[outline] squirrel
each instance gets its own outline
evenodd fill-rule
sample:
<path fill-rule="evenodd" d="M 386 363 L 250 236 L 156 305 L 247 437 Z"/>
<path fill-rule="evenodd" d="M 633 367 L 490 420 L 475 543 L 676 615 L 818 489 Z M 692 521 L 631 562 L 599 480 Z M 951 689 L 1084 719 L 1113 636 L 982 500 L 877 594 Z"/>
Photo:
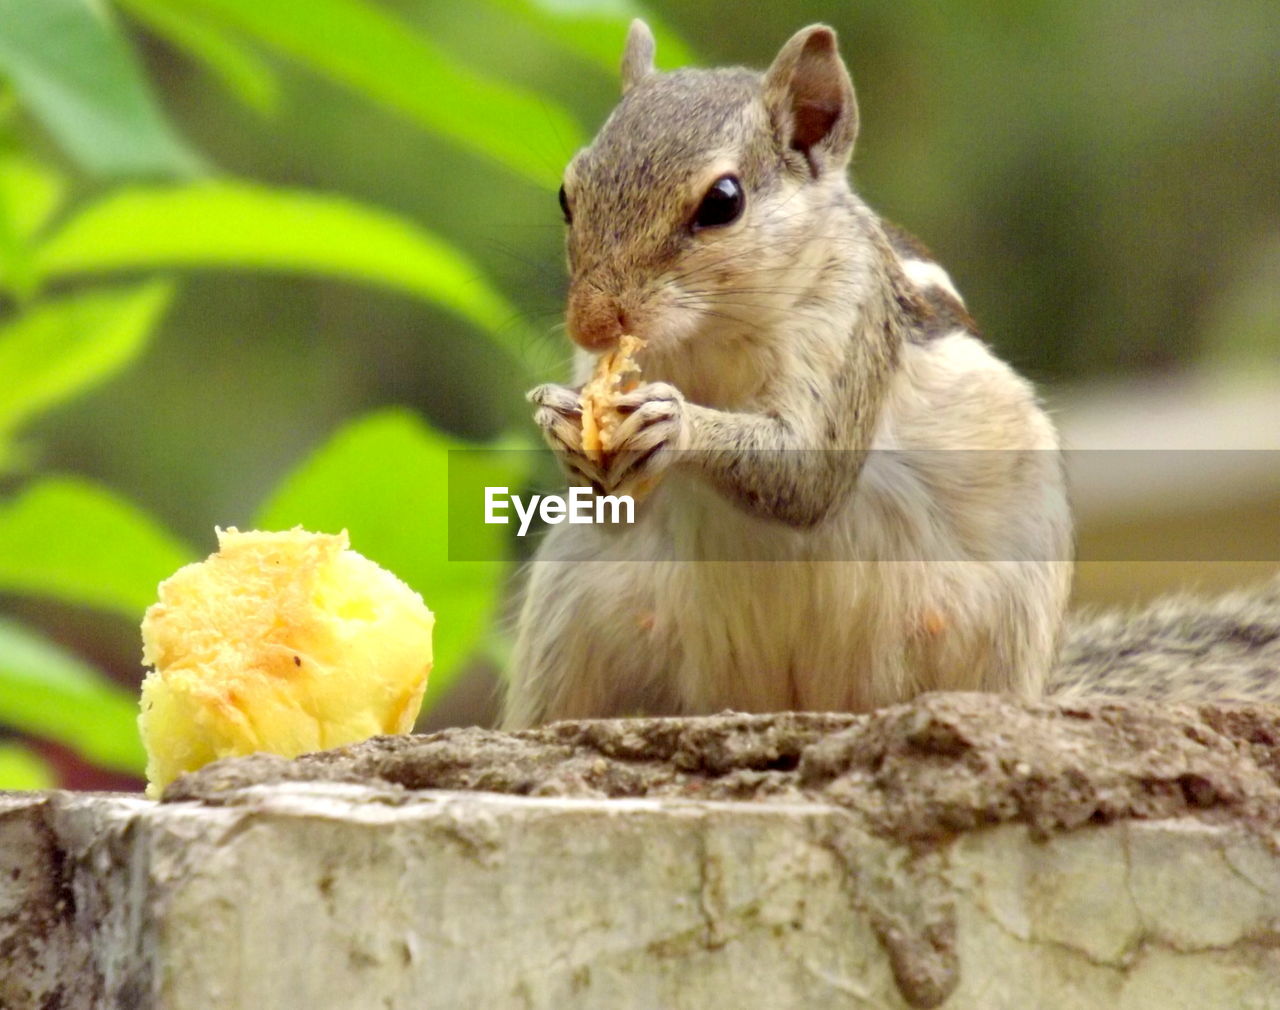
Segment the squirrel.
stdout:
<path fill-rule="evenodd" d="M 656 72 L 653 34 L 638 20 L 631 24 L 622 60 L 622 99 L 590 145 L 572 157 L 561 190 L 570 277 L 566 324 L 577 351 L 575 386 L 543 385 L 529 393 L 537 423 L 571 479 L 611 494 L 648 486 L 632 526 L 556 525 L 541 542 L 525 587 L 502 719 L 509 729 L 565 718 L 795 709 L 863 711 L 935 689 L 1002 691 L 1039 697 L 1058 645 L 1071 580 L 1072 528 L 1057 437 L 1032 388 L 984 344 L 947 272 L 910 235 L 880 219 L 853 191 L 846 175 L 859 124 L 853 87 L 831 27 L 813 24 L 791 37 L 764 74 L 740 68 Z M 637 357 L 645 382 L 618 397 L 614 454 L 595 461 L 582 450 L 579 387 L 624 333 L 646 341 Z"/>
<path fill-rule="evenodd" d="M 573 386 L 546 384 L 530 392 L 537 424 L 571 480 L 607 495 L 645 488 L 633 526 L 561 525 L 549 530 L 527 572 L 502 720 L 511 730 L 563 718 L 795 709 L 865 711 L 933 690 L 1003 691 L 1030 698 L 1131 692 L 1179 700 L 1203 694 L 1203 676 L 1161 680 L 1139 657 L 1149 653 L 1160 670 L 1190 656 L 1241 668 L 1227 638 L 1267 636 L 1270 698 L 1280 697 L 1280 619 L 1248 621 L 1265 603 L 1232 601 L 1201 623 L 1174 603 L 1123 629 L 1107 617 L 1064 625 L 1072 574 L 1073 532 L 1057 435 L 1033 388 L 985 345 L 950 277 L 918 241 L 876 215 L 851 188 L 847 172 L 859 125 L 854 90 L 831 27 L 813 24 L 792 36 L 763 74 L 740 68 L 656 72 L 653 34 L 635 20 L 622 57 L 622 99 L 590 145 L 572 157 L 560 191 L 570 273 L 566 326 L 577 348 Z M 614 451 L 606 459 L 583 450 L 579 393 L 599 355 L 616 347 L 624 333 L 641 338 L 642 384 L 618 396 Z"/>

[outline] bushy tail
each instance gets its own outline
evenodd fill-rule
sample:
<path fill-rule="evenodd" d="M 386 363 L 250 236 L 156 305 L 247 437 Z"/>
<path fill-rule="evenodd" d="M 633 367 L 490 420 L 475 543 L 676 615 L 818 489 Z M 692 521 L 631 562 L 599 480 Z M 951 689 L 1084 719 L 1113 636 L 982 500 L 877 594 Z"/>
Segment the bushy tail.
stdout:
<path fill-rule="evenodd" d="M 1076 614 L 1069 620 L 1059 661 L 1049 677 L 1046 692 L 1051 699 L 1069 701 L 1091 696 L 1126 696 L 1173 702 L 1227 701 L 1280 703 L 1280 573 L 1267 583 L 1208 599 L 1184 595 L 1166 598 L 1134 613 Z"/>

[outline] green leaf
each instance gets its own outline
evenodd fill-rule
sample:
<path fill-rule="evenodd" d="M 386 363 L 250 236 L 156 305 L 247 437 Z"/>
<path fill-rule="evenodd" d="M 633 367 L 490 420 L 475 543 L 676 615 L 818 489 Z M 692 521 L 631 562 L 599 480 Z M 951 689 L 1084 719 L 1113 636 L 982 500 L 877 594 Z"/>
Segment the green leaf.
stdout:
<path fill-rule="evenodd" d="M 38 755 L 22 745 L 6 743 L 0 743 L 0 790 L 34 791 L 55 788 L 57 781 L 53 769 Z"/>
<path fill-rule="evenodd" d="M 657 42 L 657 61 L 661 67 L 684 67 L 694 62 L 693 54 L 684 41 L 655 14 L 633 0 L 490 0 L 490 2 L 529 23 L 550 38 L 599 66 L 616 78 L 619 74 L 623 48 L 629 26 L 633 18 L 643 18 L 653 31 Z"/>
<path fill-rule="evenodd" d="M 61 205 L 65 191 L 64 180 L 51 169 L 18 152 L 0 152 L 0 221 L 4 222 L 0 227 L 10 232 L 15 238 L 25 241 L 31 239 Z"/>
<path fill-rule="evenodd" d="M 412 30 L 384 8 L 358 0 L 174 0 L 184 7 L 212 15 L 297 59 L 307 67 L 401 113 L 426 128 L 493 159 L 548 189 L 559 185 L 563 163 L 583 141 L 582 130 L 569 113 L 547 99 L 485 77 L 456 62 L 430 40 Z"/>
<path fill-rule="evenodd" d="M 421 594 L 436 617 L 434 640 L 435 661 L 424 708 L 442 696 L 462 664 L 475 649 L 494 616 L 506 567 L 502 562 L 449 562 L 448 557 L 448 461 L 450 449 L 476 448 L 433 431 L 407 411 L 391 409 L 367 415 L 341 429 L 281 484 L 257 516 L 260 529 L 288 529 L 295 525 L 322 532 L 349 531 L 352 548 L 392 572 Z M 487 527 L 495 540 L 486 556 L 500 558 L 507 556 L 502 527 Z M 520 475 L 510 475 L 509 483 L 519 484 Z"/>
<path fill-rule="evenodd" d="M 61 205 L 64 193 L 63 181 L 57 174 L 19 152 L 0 152 L 0 286 L 6 286 L 23 298 L 34 290 L 35 281 L 30 260 L 29 241 Z"/>
<path fill-rule="evenodd" d="M 127 288 L 89 291 L 38 304 L 0 328 L 0 419 L 0 442 L 31 416 L 109 377 L 138 355 L 173 296 L 172 284 L 155 281 Z"/>
<path fill-rule="evenodd" d="M 139 622 L 147 606 L 156 600 L 156 585 L 182 565 L 194 560 L 193 553 L 140 509 L 99 486 L 74 478 L 47 478 L 27 485 L 16 497 L 0 504 L 0 591 L 46 597 L 114 612 Z"/>
<path fill-rule="evenodd" d="M 220 79 L 231 94 L 253 110 L 265 114 L 276 110 L 279 98 L 279 85 L 273 70 L 250 49 L 232 38 L 218 26 L 190 11 L 180 11 L 168 0 L 116 0 L 119 4 L 151 32 L 203 64 Z"/>
<path fill-rule="evenodd" d="M 130 188 L 114 193 L 79 213 L 35 251 L 36 269 L 49 279 L 75 273 L 183 266 L 262 269 L 321 274 L 376 284 L 404 292 L 441 306 L 477 326 L 516 353 L 522 347 L 515 308 L 485 281 L 479 268 L 453 247 L 402 217 L 339 197 L 232 182 L 204 182 L 186 186 Z"/>
<path fill-rule="evenodd" d="M 88 171 L 102 175 L 186 175 L 200 168 L 198 159 L 173 133 L 155 103 L 128 46 L 102 4 L 88 0 L 3 0 L 0 4 L 0 73 L 10 78 L 23 101 L 75 161 Z"/>
<path fill-rule="evenodd" d="M 0 618 L 0 722 L 29 734 L 63 744 L 99 766 L 141 775 L 145 766 L 145 756 L 137 727 L 138 699 L 72 655 L 16 623 Z"/>

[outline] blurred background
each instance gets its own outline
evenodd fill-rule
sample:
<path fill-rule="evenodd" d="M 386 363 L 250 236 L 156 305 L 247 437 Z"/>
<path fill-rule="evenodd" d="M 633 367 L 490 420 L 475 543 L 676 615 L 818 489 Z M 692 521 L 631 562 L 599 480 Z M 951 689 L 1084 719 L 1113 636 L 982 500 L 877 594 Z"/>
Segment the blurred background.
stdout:
<path fill-rule="evenodd" d="M 870 204 L 923 238 L 948 268 L 996 351 L 1039 385 L 1072 449 L 1081 546 L 1078 604 L 1130 604 L 1175 588 L 1210 590 L 1260 580 L 1280 566 L 1280 5 L 1252 0 L 780 3 L 482 0 L 464 5 L 408 0 L 6 0 L 0 7 L 0 787 L 137 788 L 142 758 L 133 723 L 140 676 L 138 624 L 160 578 L 214 549 L 213 526 L 350 528 L 354 547 L 407 580 L 438 614 L 438 660 L 421 726 L 489 721 L 505 642 L 496 622 L 514 564 L 448 562 L 442 501 L 448 448 L 530 440 L 523 388 L 562 375 L 569 353 L 559 326 L 564 286 L 558 173 L 617 100 L 617 60 L 630 16 L 648 16 L 659 34 L 658 66 L 739 63 L 763 68 L 795 29 L 819 19 L 836 26 L 858 90 L 862 125 L 853 179 Z"/>

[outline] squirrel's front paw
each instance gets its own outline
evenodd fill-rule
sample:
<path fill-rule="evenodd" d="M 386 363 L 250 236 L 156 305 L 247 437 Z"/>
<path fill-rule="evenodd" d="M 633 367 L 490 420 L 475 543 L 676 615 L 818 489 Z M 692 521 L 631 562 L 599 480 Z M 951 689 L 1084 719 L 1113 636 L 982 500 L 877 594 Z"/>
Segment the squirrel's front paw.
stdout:
<path fill-rule="evenodd" d="M 570 480 L 586 485 L 602 486 L 603 476 L 599 467 L 585 455 L 582 444 L 581 410 L 578 390 L 554 384 L 544 384 L 533 389 L 527 395 L 527 399 L 536 406 L 534 419 L 548 445 L 554 453 Z"/>
<path fill-rule="evenodd" d="M 618 397 L 613 406 L 621 418 L 613 432 L 610 456 L 603 467 L 602 486 L 609 493 L 633 491 L 639 492 L 651 486 L 669 466 L 675 453 L 687 446 L 687 425 L 684 396 L 669 383 L 657 382 L 644 384 Z"/>

